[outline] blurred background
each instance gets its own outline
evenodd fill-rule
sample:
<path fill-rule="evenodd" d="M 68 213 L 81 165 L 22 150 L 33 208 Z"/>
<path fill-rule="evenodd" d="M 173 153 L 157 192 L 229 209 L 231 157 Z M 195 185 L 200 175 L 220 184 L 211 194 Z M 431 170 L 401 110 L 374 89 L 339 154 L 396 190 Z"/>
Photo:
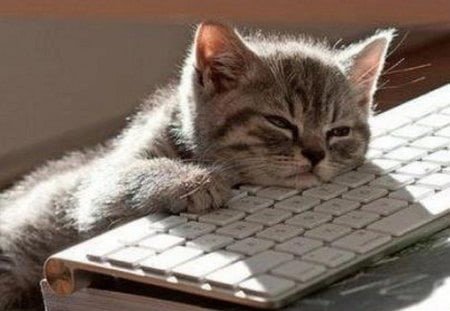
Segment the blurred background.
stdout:
<path fill-rule="evenodd" d="M 297 34 L 307 33 L 320 38 L 327 37 L 332 44 L 345 44 L 373 33 L 377 28 L 396 27 L 400 31 L 394 42 L 382 81 L 382 89 L 377 93 L 378 110 L 384 110 L 450 82 L 450 0 L 444 0 L 376 0 L 320 0 L 314 1 L 276 0 L 163 0 L 40 0 L 0 0 L 0 186 L 5 186 L 25 172 L 48 159 L 58 157 L 63 152 L 95 144 L 116 133 L 125 123 L 125 117 L 135 110 L 143 98 L 156 88 L 176 78 L 186 50 L 192 37 L 194 25 L 203 19 L 215 19 L 232 24 L 246 32 L 258 29 L 275 33 Z"/>

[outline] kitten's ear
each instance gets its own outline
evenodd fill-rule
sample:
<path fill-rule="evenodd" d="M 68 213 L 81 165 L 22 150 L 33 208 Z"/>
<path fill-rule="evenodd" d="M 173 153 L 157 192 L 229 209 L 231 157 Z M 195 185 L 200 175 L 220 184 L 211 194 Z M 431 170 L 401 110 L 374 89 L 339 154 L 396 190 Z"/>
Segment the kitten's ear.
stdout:
<path fill-rule="evenodd" d="M 362 42 L 352 45 L 344 51 L 345 62 L 347 65 L 347 74 L 350 81 L 362 94 L 365 98 L 361 104 L 366 105 L 370 105 L 377 86 L 378 79 L 383 68 L 387 51 L 396 31 L 394 29 L 390 29 L 377 32 L 376 34 Z"/>
<path fill-rule="evenodd" d="M 196 68 L 199 82 L 202 86 L 207 87 L 212 86 L 216 92 L 221 92 L 234 87 L 242 75 L 244 75 L 249 63 L 255 58 L 254 54 L 249 50 L 236 32 L 230 27 L 214 22 L 203 22 L 198 28 L 196 32 L 194 45 L 195 53 L 195 68 Z"/>

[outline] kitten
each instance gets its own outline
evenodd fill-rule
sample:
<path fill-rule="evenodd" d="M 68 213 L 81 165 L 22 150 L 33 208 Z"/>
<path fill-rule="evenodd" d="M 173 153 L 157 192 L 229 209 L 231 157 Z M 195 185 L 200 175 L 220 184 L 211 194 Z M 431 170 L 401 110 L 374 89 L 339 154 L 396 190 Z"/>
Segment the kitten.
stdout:
<path fill-rule="evenodd" d="M 328 180 L 340 172 L 363 161 L 370 135 L 368 124 L 373 97 L 389 44 L 394 34 L 392 30 L 380 31 L 370 38 L 342 49 L 335 49 L 308 39 L 257 35 L 244 38 L 228 27 L 214 22 L 205 22 L 198 27 L 192 49 L 187 58 L 178 84 L 170 85 L 151 96 L 118 137 L 94 150 L 73 153 L 34 172 L 0 195 L 0 309 L 4 310 L 28 298 L 37 291 L 43 262 L 50 254 L 109 229 L 113 225 L 123 223 L 156 211 L 165 210 L 175 213 L 183 211 L 198 212 L 211 208 L 220 208 L 229 197 L 231 185 L 242 183 L 250 183 L 304 188 Z"/>

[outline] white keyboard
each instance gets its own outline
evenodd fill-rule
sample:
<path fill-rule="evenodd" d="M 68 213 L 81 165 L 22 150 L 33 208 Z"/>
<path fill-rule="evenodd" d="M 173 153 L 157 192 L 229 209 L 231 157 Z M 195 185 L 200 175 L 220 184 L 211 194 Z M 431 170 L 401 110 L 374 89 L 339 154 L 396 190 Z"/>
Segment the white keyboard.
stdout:
<path fill-rule="evenodd" d="M 450 225 L 450 84 L 435 91 L 373 118 L 371 125 L 373 132 L 367 163 L 356 169 L 339 176 L 329 183 L 302 191 L 278 187 L 242 186 L 235 191 L 235 197 L 229 201 L 227 209 L 220 209 L 204 215 L 182 214 L 173 216 L 157 214 L 140 219 L 54 255 L 47 261 L 45 271 L 49 283 L 59 293 L 69 293 L 84 285 L 86 274 L 79 271 L 100 273 L 256 307 L 276 308 L 328 284 L 418 240 Z"/>

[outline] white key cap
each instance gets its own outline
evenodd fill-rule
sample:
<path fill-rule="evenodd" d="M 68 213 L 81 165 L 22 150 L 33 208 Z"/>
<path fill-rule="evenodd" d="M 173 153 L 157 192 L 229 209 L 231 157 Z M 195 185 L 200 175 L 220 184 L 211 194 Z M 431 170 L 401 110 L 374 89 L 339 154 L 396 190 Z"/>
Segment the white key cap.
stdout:
<path fill-rule="evenodd" d="M 183 212 L 184 213 L 180 213 L 179 216 L 187 218 L 188 220 L 197 221 L 200 216 L 200 214 L 191 213 Z"/>
<path fill-rule="evenodd" d="M 422 149 L 415 148 L 409 147 L 401 147 L 384 155 L 383 157 L 387 159 L 395 160 L 404 162 L 408 162 L 420 159 L 421 158 L 427 154 L 427 151 Z"/>
<path fill-rule="evenodd" d="M 450 197 L 450 189 L 446 189 L 434 195 L 424 199 L 420 201 L 418 205 L 425 209 L 430 213 L 436 216 L 437 215 L 445 213 L 450 209 L 449 199 Z"/>
<path fill-rule="evenodd" d="M 302 193 L 304 194 L 302 195 L 324 200 L 329 200 L 333 198 L 338 196 L 344 192 L 347 191 L 348 188 L 344 186 L 336 184 L 324 184 L 324 185 L 307 190 Z"/>
<path fill-rule="evenodd" d="M 109 233 L 109 237 L 114 240 L 116 240 L 124 244 L 129 246 L 136 245 L 138 241 L 156 234 L 156 230 L 150 228 L 151 221 L 146 217 L 142 218 L 112 230 Z"/>
<path fill-rule="evenodd" d="M 438 189 L 442 190 L 449 187 L 450 185 L 450 175 L 446 174 L 439 173 L 435 173 L 418 180 L 417 184 L 434 188 L 434 189 Z"/>
<path fill-rule="evenodd" d="M 151 224 L 150 225 L 151 228 L 161 232 L 169 230 L 169 229 L 184 223 L 188 221 L 188 219 L 184 217 L 176 216 L 171 216 Z"/>
<path fill-rule="evenodd" d="M 295 189 L 279 187 L 268 187 L 258 191 L 255 196 L 276 200 L 283 200 L 288 198 L 299 193 L 299 191 Z"/>
<path fill-rule="evenodd" d="M 434 216 L 423 207 L 419 204 L 414 204 L 410 206 L 399 211 L 368 226 L 368 229 L 381 232 L 386 233 L 397 236 L 400 236 L 425 224 L 434 219 Z M 447 198 L 446 198 L 448 203 L 448 196 Z"/>
<path fill-rule="evenodd" d="M 111 238 L 106 238 L 100 237 L 95 239 L 95 244 L 88 248 L 86 252 L 86 256 L 89 260 L 98 261 L 105 261 L 107 255 L 116 251 L 120 249 L 124 246 L 122 242 Z"/>
<path fill-rule="evenodd" d="M 264 225 L 271 226 L 281 222 L 287 219 L 292 216 L 292 213 L 280 209 L 266 208 L 252 214 L 246 218 L 246 221 L 259 223 Z"/>
<path fill-rule="evenodd" d="M 371 231 L 365 230 L 358 230 L 332 243 L 334 246 L 360 253 L 366 253 L 388 242 L 391 240 L 391 236 Z"/>
<path fill-rule="evenodd" d="M 315 198 L 296 195 L 280 202 L 276 203 L 274 207 L 282 209 L 296 213 L 299 213 L 307 210 L 311 208 L 320 203 L 320 200 Z"/>
<path fill-rule="evenodd" d="M 228 200 L 228 202 L 226 204 L 227 206 L 232 202 L 236 200 L 242 199 L 243 198 L 249 195 L 248 194 L 248 193 L 249 192 L 238 189 L 232 189 L 232 198 Z"/>
<path fill-rule="evenodd" d="M 391 135 L 399 137 L 410 140 L 413 140 L 418 139 L 427 135 L 431 133 L 432 129 L 428 127 L 425 127 L 412 124 L 413 125 L 408 125 L 392 132 Z"/>
<path fill-rule="evenodd" d="M 383 175 L 388 173 L 400 167 L 401 166 L 401 162 L 392 160 L 380 159 L 373 159 L 358 168 L 358 171 L 361 172 L 372 174 Z"/>
<path fill-rule="evenodd" d="M 302 259 L 325 265 L 329 267 L 336 267 L 340 265 L 349 261 L 355 257 L 355 253 L 351 252 L 329 247 L 322 247 L 320 248 L 308 253 L 302 257 Z"/>
<path fill-rule="evenodd" d="M 408 201 L 399 200 L 388 198 L 381 198 L 379 199 L 374 201 L 366 205 L 363 205 L 361 209 L 367 211 L 381 215 L 385 216 L 389 215 L 398 210 L 408 205 Z"/>
<path fill-rule="evenodd" d="M 336 198 L 325 202 L 317 206 L 314 210 L 320 212 L 330 214 L 336 216 L 341 215 L 347 212 L 355 209 L 359 207 L 361 203 L 357 202 Z"/>
<path fill-rule="evenodd" d="M 392 198 L 401 200 L 405 200 L 411 202 L 415 202 L 433 194 L 435 192 L 431 189 L 426 187 L 417 186 L 413 185 L 410 185 L 403 188 L 389 194 L 389 197 Z"/>
<path fill-rule="evenodd" d="M 418 125 L 430 127 L 434 129 L 439 129 L 444 127 L 450 124 L 450 116 L 445 115 L 441 114 L 433 114 L 417 121 Z"/>
<path fill-rule="evenodd" d="M 247 192 L 253 194 L 257 194 L 255 193 L 264 187 L 257 185 L 250 185 L 246 184 L 248 185 L 241 185 L 239 188 L 240 190 L 247 191 Z"/>
<path fill-rule="evenodd" d="M 108 261 L 112 264 L 128 268 L 133 268 L 137 266 L 139 261 L 140 261 L 155 254 L 156 253 L 149 249 L 132 246 L 128 247 L 125 247 L 117 251 L 106 256 Z"/>
<path fill-rule="evenodd" d="M 378 187 L 390 190 L 396 190 L 414 182 L 414 177 L 407 175 L 402 174 L 390 173 L 390 174 L 383 176 L 380 177 L 370 183 L 371 186 Z"/>
<path fill-rule="evenodd" d="M 216 226 L 210 224 L 194 222 L 193 221 L 181 225 L 176 227 L 169 230 L 169 233 L 172 235 L 183 237 L 187 239 L 194 239 L 200 236 L 211 232 L 215 230 Z"/>
<path fill-rule="evenodd" d="M 247 255 L 255 255 L 255 254 L 268 249 L 272 247 L 275 243 L 272 241 L 250 237 L 242 240 L 237 241 L 236 243 L 232 244 L 227 247 L 227 250 Z"/>
<path fill-rule="evenodd" d="M 162 252 L 170 248 L 183 244 L 185 241 L 185 239 L 181 237 L 174 236 L 166 234 L 159 234 L 154 236 L 153 236 L 143 240 L 139 242 L 139 247 L 149 248 L 157 252 Z"/>
<path fill-rule="evenodd" d="M 295 237 L 299 235 L 304 231 L 302 228 L 283 224 L 278 224 L 276 225 L 268 228 L 258 233 L 257 232 L 257 237 L 261 237 L 262 238 L 272 240 L 279 242 L 283 242 L 291 238 Z"/>
<path fill-rule="evenodd" d="M 293 260 L 282 265 L 270 271 L 275 275 L 295 280 L 301 282 L 306 282 L 319 275 L 325 272 L 326 268 L 322 265 L 314 264 L 298 260 Z"/>
<path fill-rule="evenodd" d="M 366 153 L 366 159 L 374 159 L 382 157 L 383 152 L 379 150 L 373 149 L 368 149 Z"/>
<path fill-rule="evenodd" d="M 332 216 L 328 214 L 321 213 L 315 212 L 311 212 L 307 211 L 307 212 L 302 213 L 295 216 L 286 221 L 287 224 L 295 225 L 300 226 L 307 229 L 311 229 L 315 227 L 331 220 Z"/>
<path fill-rule="evenodd" d="M 353 228 L 357 228 L 358 229 L 364 227 L 380 218 L 378 214 L 360 211 L 352 211 L 352 212 L 334 219 L 334 223 L 349 226 Z"/>
<path fill-rule="evenodd" d="M 244 260 L 236 262 L 228 266 L 218 270 L 206 276 L 206 280 L 214 284 L 230 287 L 237 285 L 240 282 L 254 275 L 263 273 L 281 264 L 281 263 L 289 261 L 293 259 L 293 255 L 290 254 L 277 252 L 269 250 L 263 252 Z"/>
<path fill-rule="evenodd" d="M 442 110 L 439 112 L 439 113 L 447 115 L 450 115 L 450 108 L 446 108 Z"/>
<path fill-rule="evenodd" d="M 219 226 L 223 226 L 231 223 L 241 219 L 245 217 L 245 213 L 240 211 L 229 209 L 219 209 L 204 215 L 199 218 L 199 221 L 207 223 L 214 224 Z"/>
<path fill-rule="evenodd" d="M 375 175 L 355 171 L 351 171 L 351 172 L 346 173 L 335 178 L 334 181 L 335 183 L 354 188 L 363 185 L 367 183 L 375 178 Z"/>
<path fill-rule="evenodd" d="M 281 278 L 265 274 L 250 279 L 243 282 L 239 284 L 239 287 L 245 292 L 258 295 L 270 297 L 274 297 L 283 293 L 289 290 L 295 286 L 295 282 Z"/>
<path fill-rule="evenodd" d="M 228 236 L 230 236 L 237 239 L 242 239 L 250 236 L 257 232 L 262 230 L 263 226 L 259 224 L 241 221 L 240 221 L 233 223 L 224 227 L 220 228 L 216 231 L 216 233 L 221 234 Z"/>
<path fill-rule="evenodd" d="M 202 250 L 186 247 L 181 246 L 177 246 L 153 257 L 151 257 L 141 262 L 140 261 L 140 266 L 143 270 L 161 273 L 169 273 L 170 269 L 185 262 L 186 262 L 203 254 Z"/>
<path fill-rule="evenodd" d="M 370 128 L 371 134 L 371 138 L 373 139 L 381 136 L 386 134 L 389 131 L 386 129 L 382 128 L 371 125 Z"/>
<path fill-rule="evenodd" d="M 450 138 L 450 126 L 448 126 L 434 133 L 434 135 L 444 137 Z"/>
<path fill-rule="evenodd" d="M 335 240 L 347 234 L 352 231 L 350 227 L 338 225 L 331 223 L 327 223 L 313 229 L 305 232 L 304 236 L 310 238 L 321 240 L 328 242 L 334 241 Z"/>
<path fill-rule="evenodd" d="M 440 166 L 436 164 L 425 162 L 417 161 L 409 164 L 397 170 L 396 172 L 402 174 L 410 175 L 416 177 L 421 177 L 437 171 L 440 169 Z"/>
<path fill-rule="evenodd" d="M 398 115 L 390 114 L 381 114 L 383 115 L 379 115 L 375 118 L 373 118 L 369 119 L 369 123 L 371 127 L 374 126 L 374 127 L 386 129 L 386 130 L 391 131 L 411 123 L 411 120 L 407 118 Z"/>
<path fill-rule="evenodd" d="M 230 237 L 223 236 L 216 234 L 206 234 L 194 240 L 190 241 L 186 243 L 186 246 L 194 248 L 198 248 L 202 250 L 210 252 L 213 251 L 217 250 L 226 246 L 234 242 L 234 239 Z"/>
<path fill-rule="evenodd" d="M 435 136 L 427 136 L 415 141 L 410 144 L 410 146 L 416 148 L 425 149 L 429 151 L 435 151 L 440 149 L 443 148 L 449 144 L 449 139 L 447 138 Z"/>
<path fill-rule="evenodd" d="M 229 203 L 228 206 L 232 209 L 238 210 L 249 213 L 252 213 L 259 210 L 263 208 L 266 208 L 272 205 L 273 205 L 274 201 L 269 199 L 260 198 L 258 197 L 249 196 L 241 199 L 239 199 Z"/>
<path fill-rule="evenodd" d="M 435 163 L 441 165 L 450 166 L 450 151 L 446 150 L 442 150 L 435 152 L 424 157 L 422 161 Z"/>
<path fill-rule="evenodd" d="M 230 252 L 224 251 L 217 251 L 194 259 L 176 267 L 172 271 L 176 276 L 189 279 L 200 281 L 208 274 L 216 270 L 232 263 L 242 258 L 242 255 Z"/>
<path fill-rule="evenodd" d="M 276 245 L 275 248 L 277 250 L 290 253 L 298 256 L 302 256 L 304 254 L 320 247 L 324 244 L 323 243 L 322 241 L 310 239 L 302 237 L 296 237 L 284 243 Z"/>
<path fill-rule="evenodd" d="M 342 197 L 345 199 L 367 203 L 374 200 L 384 196 L 388 194 L 388 192 L 386 189 L 370 187 L 368 186 L 362 186 L 358 188 L 356 188 L 348 192 L 343 194 Z"/>
<path fill-rule="evenodd" d="M 377 138 L 370 142 L 369 148 L 377 149 L 384 152 L 390 151 L 394 149 L 402 146 L 406 144 L 407 140 L 404 139 L 391 136 L 383 136 L 378 138 Z"/>

